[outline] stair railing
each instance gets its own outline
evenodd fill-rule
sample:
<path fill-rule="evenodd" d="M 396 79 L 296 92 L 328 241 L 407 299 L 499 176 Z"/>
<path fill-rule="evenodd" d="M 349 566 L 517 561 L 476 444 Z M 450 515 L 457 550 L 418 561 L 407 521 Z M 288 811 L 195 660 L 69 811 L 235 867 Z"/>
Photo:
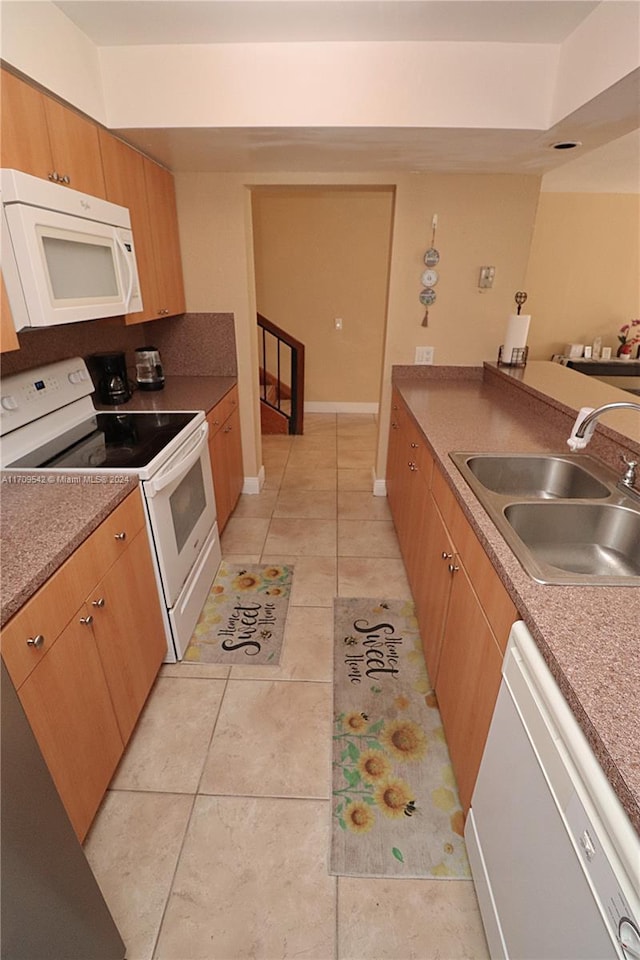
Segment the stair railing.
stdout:
<path fill-rule="evenodd" d="M 261 333 L 261 400 L 288 419 L 288 434 L 303 434 L 304 397 L 304 371 L 305 345 L 258 312 L 257 320 Z M 268 385 L 275 385 L 275 401 L 268 396 Z M 286 409 L 287 405 L 284 401 L 289 401 L 290 411 Z M 289 378 L 289 385 L 284 378 L 285 373 Z"/>

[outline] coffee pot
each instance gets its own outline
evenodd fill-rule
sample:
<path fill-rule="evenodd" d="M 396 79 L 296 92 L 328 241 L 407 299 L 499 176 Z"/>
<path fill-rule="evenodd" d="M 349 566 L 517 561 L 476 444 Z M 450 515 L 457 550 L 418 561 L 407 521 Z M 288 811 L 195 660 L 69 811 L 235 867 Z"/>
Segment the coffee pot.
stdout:
<path fill-rule="evenodd" d="M 155 346 L 149 345 L 135 349 L 136 379 L 137 385 L 140 390 L 158 390 L 163 388 L 165 383 L 165 379 L 159 351 Z"/>
<path fill-rule="evenodd" d="M 131 398 L 131 391 L 127 374 L 125 352 L 106 352 L 91 355 L 88 359 L 90 368 L 92 372 L 100 401 L 104 404 L 115 405 L 126 403 Z"/>

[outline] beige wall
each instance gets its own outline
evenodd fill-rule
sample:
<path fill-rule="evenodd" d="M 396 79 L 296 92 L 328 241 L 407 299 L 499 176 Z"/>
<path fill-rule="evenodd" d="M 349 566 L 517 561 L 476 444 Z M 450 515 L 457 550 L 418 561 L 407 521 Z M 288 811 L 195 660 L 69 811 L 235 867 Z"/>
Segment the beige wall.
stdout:
<path fill-rule="evenodd" d="M 640 196 L 627 194 L 541 193 L 527 272 L 526 287 L 530 297 L 527 307 L 533 317 L 529 337 L 531 359 L 550 359 L 553 352 L 561 352 L 568 341 L 591 344 L 596 335 L 615 350 L 618 345 L 616 334 L 621 325 L 640 315 Z"/>
<path fill-rule="evenodd" d="M 392 364 L 413 363 L 416 345 L 433 345 L 437 364 L 477 364 L 496 357 L 513 304 L 513 292 L 523 288 L 539 189 L 538 177 L 499 175 L 409 174 L 305 175 L 180 174 L 176 176 L 180 228 L 188 311 L 232 311 L 236 318 L 236 333 L 243 412 L 243 436 L 246 474 L 253 475 L 260 463 L 258 391 L 250 188 L 269 186 L 395 186 L 395 196 L 386 328 L 384 339 L 380 409 L 381 432 L 376 469 L 377 477 L 384 477 L 391 369 Z M 436 244 L 441 254 L 438 300 L 430 312 L 429 328 L 420 326 L 425 311 L 418 301 L 424 253 L 431 241 L 432 214 L 439 214 Z M 496 266 L 495 289 L 480 294 L 477 284 L 480 266 Z"/>
<path fill-rule="evenodd" d="M 305 344 L 305 402 L 378 404 L 385 323 L 393 204 L 393 189 L 285 188 L 259 188 L 253 191 L 253 217 L 257 310 Z M 343 319 L 342 331 L 335 329 L 335 318 Z"/>

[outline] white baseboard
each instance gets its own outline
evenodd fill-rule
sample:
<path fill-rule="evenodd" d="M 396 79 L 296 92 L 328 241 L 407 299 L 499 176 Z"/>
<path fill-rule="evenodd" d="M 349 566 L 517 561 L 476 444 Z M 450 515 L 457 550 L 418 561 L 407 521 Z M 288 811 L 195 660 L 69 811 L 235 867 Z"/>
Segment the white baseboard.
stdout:
<path fill-rule="evenodd" d="M 243 494 L 254 495 L 259 494 L 265 482 L 265 472 L 264 465 L 261 465 L 258 476 L 252 477 L 245 477 L 244 479 L 242 491 Z"/>
<path fill-rule="evenodd" d="M 374 471 L 373 474 L 373 495 L 376 496 L 387 497 L 386 479 L 382 478 L 376 478 Z"/>
<path fill-rule="evenodd" d="M 343 402 L 331 401 L 327 402 L 313 401 L 307 401 L 303 404 L 305 413 L 356 413 L 377 414 L 379 409 L 379 403 L 373 403 Z"/>

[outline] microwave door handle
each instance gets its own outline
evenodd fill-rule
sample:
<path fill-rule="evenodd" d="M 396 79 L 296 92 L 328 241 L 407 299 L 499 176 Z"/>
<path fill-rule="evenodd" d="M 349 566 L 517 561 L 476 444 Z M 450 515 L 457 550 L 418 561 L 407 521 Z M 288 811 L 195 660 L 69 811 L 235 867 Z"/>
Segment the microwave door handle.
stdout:
<path fill-rule="evenodd" d="M 182 474 L 185 474 L 200 457 L 206 444 L 209 430 L 206 420 L 201 426 L 196 440 L 179 462 L 173 465 L 164 472 L 162 471 L 146 485 L 145 490 L 149 496 L 153 497 L 169 485 Z"/>
<path fill-rule="evenodd" d="M 130 262 L 128 253 L 124 244 L 116 230 L 115 235 L 116 242 L 122 254 L 122 259 L 126 267 L 128 278 L 128 286 L 125 303 L 127 312 L 130 305 L 133 288 L 134 277 L 132 264 Z"/>

